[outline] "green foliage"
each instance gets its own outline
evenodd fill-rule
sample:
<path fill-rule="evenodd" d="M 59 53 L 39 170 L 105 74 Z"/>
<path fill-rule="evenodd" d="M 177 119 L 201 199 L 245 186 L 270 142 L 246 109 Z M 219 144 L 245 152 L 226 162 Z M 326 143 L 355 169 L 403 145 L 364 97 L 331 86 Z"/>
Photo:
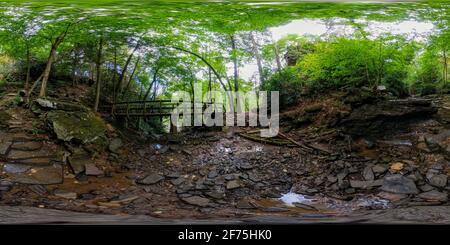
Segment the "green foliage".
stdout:
<path fill-rule="evenodd" d="M 386 4 L 372 3 L 294 3 L 273 4 L 243 3 L 236 1 L 211 2 L 157 1 L 81 0 L 77 1 L 63 0 L 56 1 L 44 0 L 2 0 L 0 4 L 0 81 L 23 81 L 29 64 L 31 71 L 31 80 L 37 79 L 44 69 L 52 46 L 61 34 L 68 31 L 63 41 L 57 48 L 50 78 L 50 87 L 60 80 L 74 83 L 84 81 L 94 85 L 99 60 L 99 72 L 103 78 L 102 96 L 104 101 L 129 100 L 145 99 L 170 98 L 174 91 L 183 90 L 192 92 L 193 83 L 200 82 L 205 92 L 211 83 L 212 90 L 234 89 L 236 80 L 238 89 L 244 92 L 258 89 L 258 79 L 244 80 L 240 74 L 234 75 L 230 68 L 235 64 L 238 71 L 247 64 L 254 63 L 259 53 L 262 57 L 259 68 L 262 90 L 280 90 L 282 106 L 293 104 L 305 91 L 318 92 L 328 89 L 366 86 L 372 88 L 383 84 L 394 96 L 403 96 L 410 92 L 426 93 L 446 88 L 448 80 L 443 69 L 443 60 L 448 48 L 449 4 L 442 1 Z M 389 35 L 374 38 L 363 30 L 363 24 L 355 20 L 396 21 L 410 19 L 412 15 L 417 21 L 431 21 L 439 31 L 422 46 L 403 37 Z M 337 37 L 324 36 L 312 38 L 289 35 L 274 43 L 269 31 L 271 27 L 279 26 L 297 19 L 319 19 L 330 23 L 343 22 L 355 28 L 357 34 Z M 282 65 L 275 64 L 275 50 L 278 50 Z M 102 57 L 98 60 L 100 38 L 104 46 Z M 130 77 L 138 58 L 140 62 L 133 77 Z M 251 40 L 250 35 L 256 39 L 256 45 Z"/>
<path fill-rule="evenodd" d="M 304 82 L 299 78 L 297 69 L 293 67 L 288 67 L 276 73 L 268 80 L 262 85 L 262 90 L 267 91 L 279 91 L 280 101 L 280 107 L 289 106 L 294 104 L 301 97 L 302 93 Z"/>
<path fill-rule="evenodd" d="M 397 96 L 405 95 L 407 87 L 403 85 L 404 81 L 407 76 L 407 69 L 413 58 L 416 49 L 413 43 L 407 43 L 403 38 L 391 36 L 372 40 L 364 38 L 345 38 L 343 37 L 335 38 L 329 41 L 317 41 L 315 44 L 315 51 L 306 55 L 298 61 L 297 66 L 299 68 L 301 77 L 305 80 L 308 85 L 318 88 L 332 88 L 368 86 L 373 87 L 380 85 L 384 85 Z"/>

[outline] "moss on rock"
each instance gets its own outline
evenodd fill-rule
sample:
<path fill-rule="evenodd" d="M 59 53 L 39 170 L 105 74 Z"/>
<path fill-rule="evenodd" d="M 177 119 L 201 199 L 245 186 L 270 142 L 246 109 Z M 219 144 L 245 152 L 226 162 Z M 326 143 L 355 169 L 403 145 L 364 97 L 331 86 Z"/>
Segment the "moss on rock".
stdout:
<path fill-rule="evenodd" d="M 107 139 L 105 134 L 106 130 L 106 125 L 103 120 L 91 112 L 72 112 L 55 110 L 48 112 L 47 119 L 51 127 L 57 136 L 58 139 L 68 142 L 74 142 L 84 144 L 93 144 L 103 146 L 107 146 Z"/>

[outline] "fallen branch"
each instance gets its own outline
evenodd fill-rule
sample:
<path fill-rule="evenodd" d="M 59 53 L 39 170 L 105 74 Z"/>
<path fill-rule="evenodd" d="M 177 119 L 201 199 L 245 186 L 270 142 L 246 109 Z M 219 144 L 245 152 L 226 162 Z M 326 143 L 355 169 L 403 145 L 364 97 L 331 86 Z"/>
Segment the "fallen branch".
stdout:
<path fill-rule="evenodd" d="M 238 135 L 249 140 L 256 141 L 254 142 L 264 143 L 281 146 L 292 146 L 289 141 L 278 140 L 276 139 L 266 138 L 254 136 L 244 133 L 239 133 Z"/>
<path fill-rule="evenodd" d="M 279 135 L 293 143 L 298 146 L 308 151 L 312 151 L 312 149 L 304 144 L 298 142 L 284 134 L 280 132 L 278 132 L 278 136 Z"/>

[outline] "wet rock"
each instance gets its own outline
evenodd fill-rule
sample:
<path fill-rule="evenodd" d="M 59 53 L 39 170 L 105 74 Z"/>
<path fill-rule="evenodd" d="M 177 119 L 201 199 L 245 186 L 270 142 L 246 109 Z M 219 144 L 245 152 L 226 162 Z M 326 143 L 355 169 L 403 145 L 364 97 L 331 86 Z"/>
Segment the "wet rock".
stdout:
<path fill-rule="evenodd" d="M 410 179 L 400 174 L 391 174 L 393 175 L 389 175 L 385 176 L 381 190 L 393 193 L 406 194 L 417 194 L 418 190 L 413 180 Z"/>
<path fill-rule="evenodd" d="M 375 142 L 371 140 L 367 139 L 363 139 L 363 142 L 362 142 L 365 146 L 367 149 L 373 149 L 375 146 Z"/>
<path fill-rule="evenodd" d="M 173 185 L 178 186 L 185 182 L 185 178 L 181 177 L 180 177 L 176 179 L 172 179 L 171 182 Z"/>
<path fill-rule="evenodd" d="M 106 144 L 106 138 L 105 134 L 106 130 L 106 126 L 102 119 L 98 117 L 92 112 L 78 112 L 56 111 L 50 111 L 47 115 L 47 119 L 49 122 L 51 127 L 59 140 L 68 142 L 73 141 L 85 144 L 93 144 L 99 147 L 104 147 Z"/>
<path fill-rule="evenodd" d="M 62 190 L 55 190 L 53 194 L 58 197 L 61 197 L 67 199 L 75 199 L 77 198 L 77 194 L 74 192 L 70 192 Z"/>
<path fill-rule="evenodd" d="M 2 191 L 3 192 L 7 192 L 11 190 L 12 188 L 12 186 L 1 186 L 0 184 L 0 195 Z"/>
<path fill-rule="evenodd" d="M 397 202 L 404 199 L 408 197 L 408 195 L 404 194 L 393 193 L 385 192 L 381 192 L 376 195 L 380 197 L 380 198 L 388 200 L 392 202 Z"/>
<path fill-rule="evenodd" d="M 163 154 L 167 152 L 170 148 L 169 146 L 162 146 L 159 150 L 158 149 L 156 153 L 159 154 Z"/>
<path fill-rule="evenodd" d="M 26 172 L 31 169 L 31 167 L 30 165 L 14 163 L 8 163 L 3 165 L 3 169 L 2 170 L 6 173 L 21 173 Z"/>
<path fill-rule="evenodd" d="M 377 164 L 372 167 L 372 171 L 376 174 L 382 174 L 387 171 L 388 167 L 386 165 L 382 164 Z"/>
<path fill-rule="evenodd" d="M 270 207 L 266 208 L 263 208 L 262 211 L 267 212 L 285 212 L 290 211 L 286 208 L 278 207 Z"/>
<path fill-rule="evenodd" d="M 30 142 L 17 142 L 13 144 L 11 148 L 16 150 L 27 151 L 35 151 L 41 149 L 43 145 L 42 142 L 32 141 Z"/>
<path fill-rule="evenodd" d="M 120 138 L 117 138 L 113 139 L 110 143 L 108 147 L 109 150 L 114 153 L 118 153 L 118 151 L 123 145 L 123 143 L 121 139 Z"/>
<path fill-rule="evenodd" d="M 5 135 L 0 134 L 0 155 L 6 155 L 12 144 L 12 139 L 9 139 L 5 137 Z"/>
<path fill-rule="evenodd" d="M 84 173 L 77 174 L 75 177 L 77 181 L 82 182 L 87 182 L 88 180 L 88 179 L 87 175 L 83 172 Z"/>
<path fill-rule="evenodd" d="M 180 174 L 177 172 L 170 172 L 166 174 L 165 173 L 165 177 L 175 179 L 180 177 Z"/>
<path fill-rule="evenodd" d="M 155 184 L 165 179 L 164 178 L 164 177 L 158 174 L 154 173 L 149 175 L 144 178 L 137 181 L 138 184 L 146 185 L 150 185 Z"/>
<path fill-rule="evenodd" d="M 89 109 L 81 105 L 77 104 L 60 101 L 45 99 L 40 98 L 35 100 L 36 103 L 42 108 L 53 110 L 74 111 L 81 112 L 85 112 L 89 111 Z"/>
<path fill-rule="evenodd" d="M 91 200 L 95 199 L 96 195 L 91 193 L 83 193 L 79 195 L 79 199 L 84 200 Z"/>
<path fill-rule="evenodd" d="M 366 189 L 379 186 L 382 186 L 384 181 L 381 179 L 377 180 L 371 181 L 366 181 L 350 180 L 350 186 L 354 188 L 362 189 Z"/>
<path fill-rule="evenodd" d="M 252 204 L 252 202 L 245 200 L 239 200 L 236 204 L 236 208 L 241 209 L 254 209 L 256 208 L 255 205 Z"/>
<path fill-rule="evenodd" d="M 295 203 L 292 203 L 295 207 L 307 210 L 318 211 L 319 211 L 316 207 L 302 203 L 298 202 L 293 202 Z"/>
<path fill-rule="evenodd" d="M 86 164 L 91 162 L 91 158 L 89 154 L 90 153 L 88 153 L 82 149 L 75 149 L 72 154 L 72 155 L 68 157 L 68 162 L 74 174 L 79 174 L 85 171 L 85 166 Z"/>
<path fill-rule="evenodd" d="M 85 174 L 89 176 L 100 176 L 104 174 L 104 172 L 98 168 L 95 164 L 91 163 L 87 163 L 89 164 L 85 164 Z"/>
<path fill-rule="evenodd" d="M 0 180 L 0 186 L 8 186 L 9 187 L 13 186 L 13 182 L 5 180 Z"/>
<path fill-rule="evenodd" d="M 231 180 L 233 181 L 228 181 L 226 187 L 229 190 L 236 189 L 241 187 L 241 182 L 238 180 Z"/>
<path fill-rule="evenodd" d="M 331 183 L 333 183 L 337 182 L 337 177 L 333 175 L 328 175 L 327 177 L 327 181 Z"/>
<path fill-rule="evenodd" d="M 25 160 L 35 158 L 40 158 L 47 159 L 47 163 L 49 160 L 49 159 L 53 157 L 53 155 L 50 151 L 46 149 L 41 149 L 43 150 L 35 151 L 30 151 L 14 150 L 10 150 L 10 152 L 8 154 L 7 158 L 11 160 Z"/>
<path fill-rule="evenodd" d="M 430 185 L 438 187 L 443 187 L 447 186 L 448 176 L 443 174 L 432 175 L 428 180 L 430 184 Z"/>
<path fill-rule="evenodd" d="M 197 196 L 190 196 L 192 197 L 187 197 L 181 198 L 182 201 L 188 204 L 201 207 L 207 207 L 211 206 L 211 201 L 208 199 L 203 197 Z"/>
<path fill-rule="evenodd" d="M 213 191 L 206 192 L 206 195 L 215 199 L 223 199 L 225 197 L 225 193 L 222 191 L 217 190 L 213 190 Z"/>
<path fill-rule="evenodd" d="M 367 181 L 373 181 L 375 178 L 373 171 L 371 166 L 366 166 L 363 171 L 363 178 Z"/>
<path fill-rule="evenodd" d="M 27 187 L 29 188 L 27 189 L 29 189 L 35 193 L 41 196 L 49 194 L 48 193 L 48 191 L 46 187 L 42 185 L 31 185 Z"/>
<path fill-rule="evenodd" d="M 347 188 L 346 190 L 345 188 L 345 193 L 349 194 L 353 194 L 356 193 L 356 189 L 354 188 Z"/>
<path fill-rule="evenodd" d="M 208 174 L 208 178 L 212 179 L 218 176 L 218 174 L 216 170 L 211 170 Z"/>
<path fill-rule="evenodd" d="M 319 190 L 315 188 L 309 188 L 305 190 L 306 194 L 314 194 L 319 192 Z"/>
<path fill-rule="evenodd" d="M 239 167 L 241 168 L 239 169 L 245 170 L 249 170 L 253 168 L 253 166 L 248 162 L 245 162 L 241 163 Z"/>
<path fill-rule="evenodd" d="M 436 190 L 430 190 L 432 191 L 425 192 L 418 195 L 418 197 L 424 199 L 428 201 L 437 201 L 444 202 L 448 201 L 448 194 L 443 192 L 440 192 Z"/>
<path fill-rule="evenodd" d="M 195 184 L 195 189 L 198 190 L 206 190 L 209 188 L 205 185 L 204 184 L 204 180 L 200 180 L 202 179 L 198 180 Z"/>
<path fill-rule="evenodd" d="M 426 192 L 430 191 L 434 189 L 431 185 L 425 184 L 426 185 L 419 186 L 419 188 L 421 191 Z"/>
<path fill-rule="evenodd" d="M 43 185 L 58 184 L 62 183 L 63 179 L 63 169 L 62 165 L 56 164 L 48 166 L 38 166 L 30 168 L 28 171 L 22 173 L 8 174 L 8 180 L 12 182 L 26 184 L 41 184 Z"/>

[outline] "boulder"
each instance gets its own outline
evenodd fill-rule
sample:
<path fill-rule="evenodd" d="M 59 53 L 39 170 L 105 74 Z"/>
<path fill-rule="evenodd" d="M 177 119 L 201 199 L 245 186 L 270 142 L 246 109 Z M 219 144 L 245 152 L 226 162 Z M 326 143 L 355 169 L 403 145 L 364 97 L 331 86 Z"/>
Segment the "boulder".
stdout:
<path fill-rule="evenodd" d="M 68 162 L 74 174 L 78 174 L 84 172 L 85 170 L 85 165 L 89 163 L 90 163 L 91 159 L 90 155 L 85 151 L 82 149 L 75 149 L 72 154 L 72 155 L 68 157 Z"/>
<path fill-rule="evenodd" d="M 110 143 L 108 147 L 109 150 L 114 153 L 118 153 L 118 151 L 123 145 L 123 143 L 121 139 L 120 138 L 117 138 L 113 139 Z"/>
<path fill-rule="evenodd" d="M 106 126 L 102 119 L 98 117 L 92 112 L 78 112 L 56 111 L 50 111 L 47 115 L 47 119 L 51 127 L 55 133 L 58 139 L 68 142 L 72 141 L 83 144 L 94 144 L 102 146 L 106 146 Z"/>
<path fill-rule="evenodd" d="M 104 172 L 98 168 L 95 164 L 91 163 L 87 163 L 89 164 L 85 164 L 85 171 L 86 175 L 91 176 L 100 176 L 104 174 Z"/>
<path fill-rule="evenodd" d="M 432 191 L 425 192 L 418 195 L 418 197 L 424 199 L 428 201 L 437 201 L 444 202 L 448 201 L 448 194 L 443 192 L 440 192 L 436 190 L 430 190 Z"/>
<path fill-rule="evenodd" d="M 164 178 L 164 177 L 158 174 L 154 173 L 149 175 L 144 178 L 137 181 L 138 184 L 146 185 L 150 185 L 155 184 L 165 179 Z"/>
<path fill-rule="evenodd" d="M 431 185 L 437 187 L 443 187 L 447 186 L 448 176 L 444 174 L 439 174 L 431 176 L 428 180 L 430 184 Z"/>
<path fill-rule="evenodd" d="M 201 207 L 206 207 L 211 206 L 211 201 L 208 199 L 203 197 L 197 196 L 191 196 L 189 197 L 181 198 L 181 200 L 188 204 Z"/>
<path fill-rule="evenodd" d="M 240 188 L 241 186 L 241 184 L 239 180 L 232 180 L 228 182 L 227 181 L 226 187 L 228 190 Z"/>
<path fill-rule="evenodd" d="M 385 176 L 382 187 L 380 188 L 384 191 L 393 193 L 404 194 L 417 194 L 418 190 L 413 180 L 410 179 L 400 174 L 391 174 L 393 175 L 389 175 Z"/>

